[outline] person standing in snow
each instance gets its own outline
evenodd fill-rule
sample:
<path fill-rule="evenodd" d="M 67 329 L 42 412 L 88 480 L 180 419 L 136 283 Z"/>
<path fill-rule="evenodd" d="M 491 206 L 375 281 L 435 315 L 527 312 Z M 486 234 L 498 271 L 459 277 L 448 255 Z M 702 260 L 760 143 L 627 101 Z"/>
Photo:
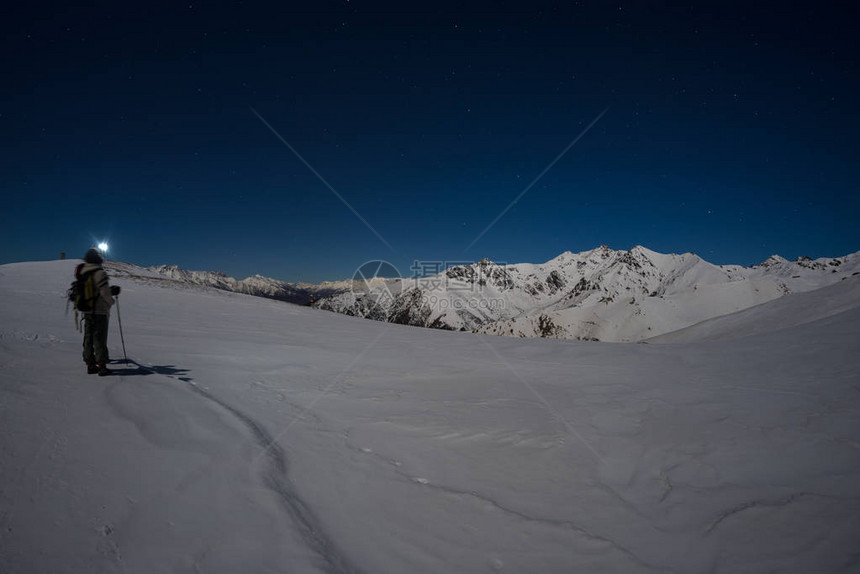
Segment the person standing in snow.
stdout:
<path fill-rule="evenodd" d="M 110 287 L 107 275 L 102 266 L 103 258 L 99 250 L 91 247 L 85 254 L 84 263 L 78 265 L 75 271 L 75 279 L 79 281 L 83 278 L 88 282 L 91 275 L 93 297 L 92 310 L 84 313 L 83 359 L 87 365 L 87 373 L 103 376 L 111 374 L 106 365 L 109 360 L 107 341 L 110 308 L 115 302 L 113 296 L 118 295 L 120 291 L 119 286 Z"/>

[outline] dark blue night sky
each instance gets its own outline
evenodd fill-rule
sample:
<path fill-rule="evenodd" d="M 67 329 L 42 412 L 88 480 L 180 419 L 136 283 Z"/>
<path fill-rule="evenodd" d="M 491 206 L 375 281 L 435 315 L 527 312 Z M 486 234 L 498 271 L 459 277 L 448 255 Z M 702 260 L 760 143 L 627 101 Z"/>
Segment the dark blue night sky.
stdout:
<path fill-rule="evenodd" d="M 838 256 L 860 249 L 857 94 L 860 90 L 855 10 L 833 4 L 602 2 L 316 2 L 209 6 L 190 1 L 164 4 L 110 2 L 87 8 L 48 6 L 3 8 L 2 177 L 1 262 L 57 258 L 62 250 L 78 258 L 96 238 L 111 241 L 112 257 L 144 265 L 175 263 L 187 268 L 217 270 L 241 277 L 255 273 L 292 281 L 346 278 L 365 260 L 387 259 L 406 273 L 412 260 L 459 262 L 487 257 L 500 262 L 542 262 L 566 250 L 579 251 L 605 244 L 618 250 L 640 244 L 661 252 L 693 251 L 715 263 L 755 264 L 770 255 Z M 472 247 L 466 247 L 607 107 L 605 115 Z M 366 221 L 375 234 L 254 114 L 255 109 Z"/>

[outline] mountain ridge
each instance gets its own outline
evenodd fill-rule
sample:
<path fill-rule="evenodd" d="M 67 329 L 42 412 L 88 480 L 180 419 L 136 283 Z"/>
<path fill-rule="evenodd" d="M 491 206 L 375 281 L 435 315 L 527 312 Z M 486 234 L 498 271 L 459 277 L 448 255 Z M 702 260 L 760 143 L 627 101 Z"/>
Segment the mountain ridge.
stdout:
<path fill-rule="evenodd" d="M 326 281 L 318 284 L 286 282 L 256 274 L 240 280 L 218 271 L 189 271 L 172 264 L 145 268 L 149 274 L 187 284 L 264 297 L 370 319 L 425 327 L 519 337 L 539 337 L 626 342 L 648 339 L 752 307 L 789 294 L 821 288 L 860 271 L 860 251 L 841 257 L 810 258 L 802 255 L 792 262 L 776 254 L 753 266 L 711 264 L 693 252 L 663 254 L 639 245 L 627 250 L 615 250 L 605 245 L 581 252 L 565 251 L 543 263 L 497 264 L 486 257 L 472 264 L 452 266 L 434 275 L 419 278 L 373 279 L 354 290 L 352 280 Z"/>
<path fill-rule="evenodd" d="M 690 326 L 701 321 L 757 305 L 789 293 L 815 290 L 860 270 L 860 252 L 837 258 L 800 258 L 792 262 L 775 255 L 755 266 L 715 265 L 690 252 L 679 254 L 662 254 L 639 245 L 629 250 L 614 250 L 604 245 L 578 253 L 567 251 L 542 264 L 527 263 L 499 265 L 485 258 L 471 265 L 454 266 L 432 276 L 416 279 L 397 279 L 364 293 L 342 292 L 315 302 L 317 308 L 373 319 L 411 325 L 519 337 L 545 337 L 626 342 L 641 340 Z"/>
<path fill-rule="evenodd" d="M 240 280 L 227 275 L 219 271 L 195 271 L 187 270 L 173 264 L 146 267 L 145 269 L 167 278 L 199 286 L 211 287 L 222 290 L 264 297 L 302 305 L 308 304 L 319 298 L 350 290 L 351 281 L 344 281 L 324 282 L 319 284 L 301 283 L 291 283 L 256 274 Z"/>

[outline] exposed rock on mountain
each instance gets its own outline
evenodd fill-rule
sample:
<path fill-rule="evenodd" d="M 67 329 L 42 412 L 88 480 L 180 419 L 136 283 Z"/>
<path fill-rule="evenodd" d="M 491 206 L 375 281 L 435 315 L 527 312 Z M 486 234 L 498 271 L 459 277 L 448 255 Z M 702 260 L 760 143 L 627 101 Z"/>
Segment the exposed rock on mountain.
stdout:
<path fill-rule="evenodd" d="M 521 337 L 546 337 L 612 341 L 635 341 L 674 331 L 704 320 L 745 309 L 794 292 L 810 291 L 836 282 L 860 270 L 860 252 L 839 258 L 798 258 L 794 263 L 776 255 L 753 267 L 711 264 L 692 253 L 663 254 L 638 246 L 626 252 L 603 246 L 581 253 L 566 252 L 543 264 L 498 265 L 486 258 L 472 265 L 453 267 L 429 278 L 389 280 L 364 293 L 341 293 L 316 302 L 318 308 L 394 323 Z"/>

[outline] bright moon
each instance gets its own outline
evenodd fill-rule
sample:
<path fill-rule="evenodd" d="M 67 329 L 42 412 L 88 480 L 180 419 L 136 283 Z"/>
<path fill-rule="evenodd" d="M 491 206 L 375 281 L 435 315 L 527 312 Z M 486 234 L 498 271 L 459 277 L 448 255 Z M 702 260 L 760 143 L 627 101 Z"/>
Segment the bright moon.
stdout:
<path fill-rule="evenodd" d="M 106 242 L 102 242 L 98 244 L 98 249 L 103 252 L 107 252 L 108 250 L 108 245 Z"/>

